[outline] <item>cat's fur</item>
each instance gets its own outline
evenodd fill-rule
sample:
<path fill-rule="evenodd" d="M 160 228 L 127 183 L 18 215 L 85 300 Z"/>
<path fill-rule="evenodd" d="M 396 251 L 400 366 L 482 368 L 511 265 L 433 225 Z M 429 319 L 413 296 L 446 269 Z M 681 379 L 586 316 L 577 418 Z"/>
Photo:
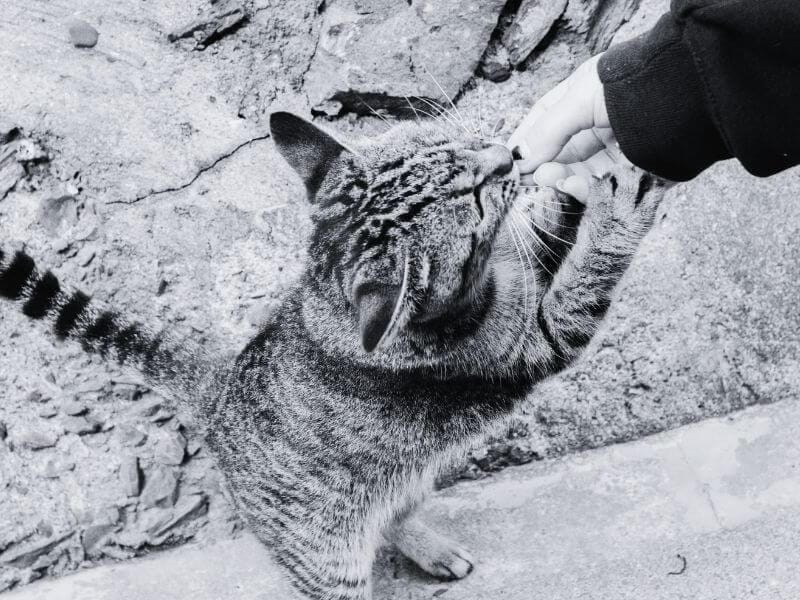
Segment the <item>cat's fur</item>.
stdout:
<path fill-rule="evenodd" d="M 74 337 L 88 349 L 140 369 L 151 383 L 194 405 L 207 428 L 207 442 L 227 479 L 240 514 L 271 551 L 304 597 L 331 600 L 371 598 L 371 571 L 376 549 L 386 535 L 425 570 L 443 577 L 463 577 L 473 568 L 468 552 L 428 529 L 414 514 L 441 467 L 514 410 L 536 383 L 567 366 L 588 343 L 610 303 L 612 291 L 653 221 L 660 194 L 650 178 L 627 168 L 595 185 L 585 214 L 550 191 L 522 197 L 509 151 L 434 124 L 404 124 L 376 139 L 347 147 L 306 121 L 282 112 L 270 120 L 275 143 L 306 184 L 314 225 L 305 274 L 270 321 L 232 363 L 204 356 L 201 350 L 150 332 L 115 313 L 97 309 L 85 294 L 62 291 L 52 273 L 39 274 L 30 258 L 20 252 L 0 256 L 0 295 L 19 301 L 29 317 L 50 319 L 58 337 Z M 551 244 L 511 239 L 506 217 L 514 204 Z"/>

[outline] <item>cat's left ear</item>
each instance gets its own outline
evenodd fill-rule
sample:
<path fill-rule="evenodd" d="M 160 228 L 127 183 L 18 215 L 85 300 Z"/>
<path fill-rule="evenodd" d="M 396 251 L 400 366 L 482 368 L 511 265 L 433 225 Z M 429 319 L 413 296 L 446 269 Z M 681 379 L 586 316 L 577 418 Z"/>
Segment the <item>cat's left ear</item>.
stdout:
<path fill-rule="evenodd" d="M 275 112 L 270 117 L 271 134 L 276 145 L 282 155 L 304 181 L 309 199 L 313 200 L 333 162 L 344 153 L 349 152 L 346 147 L 330 135 L 306 120 L 287 112 Z"/>

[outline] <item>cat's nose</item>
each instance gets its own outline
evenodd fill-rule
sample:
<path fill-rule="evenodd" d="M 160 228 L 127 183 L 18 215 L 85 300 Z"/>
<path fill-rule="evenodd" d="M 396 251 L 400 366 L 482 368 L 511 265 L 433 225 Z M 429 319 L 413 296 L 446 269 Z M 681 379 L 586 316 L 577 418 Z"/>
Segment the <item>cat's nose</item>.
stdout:
<path fill-rule="evenodd" d="M 512 171 L 514 163 L 511 151 L 505 146 L 501 144 L 491 144 L 479 152 L 485 171 L 490 176 L 504 176 Z"/>

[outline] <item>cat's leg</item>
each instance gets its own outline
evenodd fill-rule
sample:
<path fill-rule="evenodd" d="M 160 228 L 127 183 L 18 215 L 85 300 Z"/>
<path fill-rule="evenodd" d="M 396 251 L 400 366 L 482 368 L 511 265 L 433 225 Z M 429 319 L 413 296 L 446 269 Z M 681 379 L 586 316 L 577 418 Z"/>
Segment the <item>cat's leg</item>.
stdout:
<path fill-rule="evenodd" d="M 585 214 L 573 246 L 563 261 L 540 301 L 527 338 L 527 358 L 531 372 L 543 377 L 565 368 L 577 357 L 594 335 L 611 302 L 613 291 L 629 265 L 641 241 L 653 224 L 658 206 L 665 190 L 664 183 L 637 168 L 621 167 L 614 173 L 593 184 Z"/>
<path fill-rule="evenodd" d="M 401 553 L 412 561 L 429 574 L 444 579 L 460 579 L 472 572 L 475 562 L 468 551 L 463 548 L 460 544 L 436 532 L 422 521 L 418 516 L 412 514 L 394 525 L 389 536 Z"/>

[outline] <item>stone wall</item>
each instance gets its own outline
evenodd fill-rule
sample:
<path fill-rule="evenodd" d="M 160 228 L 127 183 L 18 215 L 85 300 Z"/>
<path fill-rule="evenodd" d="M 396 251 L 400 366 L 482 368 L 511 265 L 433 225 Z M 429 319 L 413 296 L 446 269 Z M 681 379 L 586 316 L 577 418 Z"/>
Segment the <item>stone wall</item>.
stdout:
<path fill-rule="evenodd" d="M 143 2 L 82 0 L 71 5 L 10 0 L 9 19 L 0 22 L 0 228 L 4 247 L 20 243 L 65 280 L 95 293 L 97 298 L 223 351 L 233 351 L 256 331 L 299 272 L 308 224 L 300 186 L 271 146 L 264 117 L 279 107 L 310 115 L 346 135 L 368 135 L 407 115 L 407 104 L 453 99 L 468 122 L 507 135 L 532 103 L 593 52 L 647 27 L 669 4 L 659 0 L 511 0 L 504 2 L 297 0 Z M 728 163 L 671 192 L 658 225 L 626 279 L 605 328 L 580 366 L 540 386 L 509 432 L 494 439 L 452 477 L 481 477 L 504 466 L 628 439 L 751 404 L 793 396 L 798 388 L 798 321 L 791 307 L 797 275 L 798 172 L 759 182 Z M 239 526 L 223 496 L 221 481 L 187 410 L 173 407 L 136 379 L 52 338 L 5 306 L 0 322 L 0 590 L 102 561 L 124 559 L 185 542 L 234 536 Z M 76 48 L 68 30 L 80 18 L 100 34 L 93 48 Z"/>

